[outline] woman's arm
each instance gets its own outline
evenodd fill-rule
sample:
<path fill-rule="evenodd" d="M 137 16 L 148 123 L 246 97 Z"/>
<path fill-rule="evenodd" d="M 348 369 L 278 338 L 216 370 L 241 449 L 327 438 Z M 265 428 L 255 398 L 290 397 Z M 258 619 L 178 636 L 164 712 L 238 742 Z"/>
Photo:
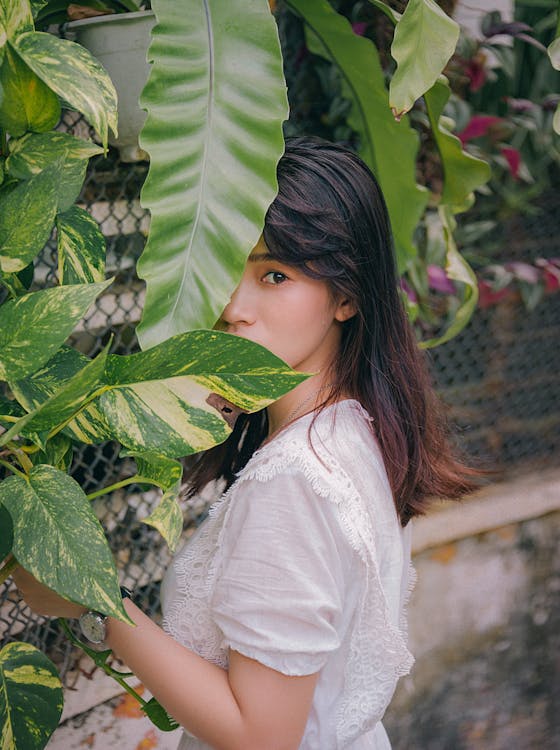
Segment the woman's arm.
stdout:
<path fill-rule="evenodd" d="M 154 623 L 128 598 L 123 603 L 128 613 L 136 624 L 135 628 L 112 618 L 108 618 L 107 643 L 175 719 L 193 734 L 217 750 L 296 750 L 299 746 L 309 712 L 318 675 L 287 676 L 235 651 L 231 651 L 228 672 L 209 662 L 181 645 Z M 14 575 L 14 581 L 33 610 L 49 616 L 78 617 L 85 609 L 67 601 L 39 583 L 28 573 L 20 568 Z"/>

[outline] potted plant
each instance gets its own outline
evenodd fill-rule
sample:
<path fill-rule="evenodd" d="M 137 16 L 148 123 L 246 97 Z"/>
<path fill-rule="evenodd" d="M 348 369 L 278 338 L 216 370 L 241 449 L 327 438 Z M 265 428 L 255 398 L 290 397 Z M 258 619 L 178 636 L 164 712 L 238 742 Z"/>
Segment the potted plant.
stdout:
<path fill-rule="evenodd" d="M 139 106 L 139 97 L 148 77 L 149 67 L 146 57 L 150 38 L 150 32 L 156 22 L 152 10 L 143 10 L 132 0 L 88 0 L 77 5 L 66 0 L 48 0 L 39 12 L 37 22 L 44 27 L 54 24 L 64 24 L 62 31 L 64 36 L 86 47 L 108 72 L 117 91 L 118 101 L 118 133 L 110 134 L 109 143 L 119 149 L 121 160 L 127 162 L 146 160 L 149 155 L 138 146 L 138 136 L 146 118 L 146 113 Z"/>

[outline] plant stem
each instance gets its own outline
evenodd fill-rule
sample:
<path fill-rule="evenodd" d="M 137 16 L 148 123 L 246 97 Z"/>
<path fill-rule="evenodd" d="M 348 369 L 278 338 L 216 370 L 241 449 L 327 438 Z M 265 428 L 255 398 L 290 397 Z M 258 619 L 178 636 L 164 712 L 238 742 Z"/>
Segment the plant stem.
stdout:
<path fill-rule="evenodd" d="M 6 559 L 4 566 L 0 570 L 0 584 L 4 583 L 4 582 L 19 565 L 19 564 L 15 557 L 11 553 Z"/>
<path fill-rule="evenodd" d="M 0 465 L 1 465 L 8 469 L 15 474 L 24 479 L 27 479 L 26 474 L 25 474 L 8 462 L 1 459 L 0 460 Z"/>
<path fill-rule="evenodd" d="M 67 622 L 64 618 L 59 618 L 59 621 L 66 634 L 73 644 L 77 646 L 87 654 L 94 662 L 99 667 L 109 676 L 113 678 L 123 689 L 137 700 L 142 706 L 146 706 L 147 702 L 130 686 L 125 682 L 124 677 L 134 676 L 132 672 L 124 673 L 114 669 L 105 662 L 111 652 L 107 650 L 100 652 L 95 651 L 90 648 L 73 634 Z"/>
<path fill-rule="evenodd" d="M 17 458 L 22 468 L 27 475 L 33 469 L 33 465 L 27 454 L 18 447 L 14 445 L 9 446 L 12 452 Z"/>
<path fill-rule="evenodd" d="M 87 499 L 92 500 L 98 497 L 103 495 L 108 494 L 113 491 L 134 483 L 136 483 L 143 479 L 140 475 L 136 475 L 120 481 L 114 484 L 101 489 L 86 495 Z"/>

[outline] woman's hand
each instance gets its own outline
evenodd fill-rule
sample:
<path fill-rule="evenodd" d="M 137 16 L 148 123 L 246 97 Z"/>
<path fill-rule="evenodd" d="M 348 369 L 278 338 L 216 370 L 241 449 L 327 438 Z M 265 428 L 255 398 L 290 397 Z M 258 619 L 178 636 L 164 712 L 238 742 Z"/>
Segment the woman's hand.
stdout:
<path fill-rule="evenodd" d="M 87 610 L 84 606 L 68 601 L 51 589 L 37 581 L 33 575 L 19 566 L 12 574 L 13 579 L 22 597 L 35 614 L 52 617 L 77 618 Z"/>

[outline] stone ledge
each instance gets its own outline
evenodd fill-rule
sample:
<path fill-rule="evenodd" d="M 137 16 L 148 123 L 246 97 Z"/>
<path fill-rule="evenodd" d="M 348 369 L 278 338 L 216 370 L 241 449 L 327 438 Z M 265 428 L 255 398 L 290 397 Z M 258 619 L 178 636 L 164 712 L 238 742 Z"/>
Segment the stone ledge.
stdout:
<path fill-rule="evenodd" d="M 489 486 L 469 496 L 461 502 L 449 502 L 438 503 L 426 516 L 414 520 L 412 547 L 413 555 L 434 547 L 444 545 L 457 540 L 489 531 L 496 528 L 538 517 L 560 509 L 560 470 L 555 469 L 527 475 Z"/>

